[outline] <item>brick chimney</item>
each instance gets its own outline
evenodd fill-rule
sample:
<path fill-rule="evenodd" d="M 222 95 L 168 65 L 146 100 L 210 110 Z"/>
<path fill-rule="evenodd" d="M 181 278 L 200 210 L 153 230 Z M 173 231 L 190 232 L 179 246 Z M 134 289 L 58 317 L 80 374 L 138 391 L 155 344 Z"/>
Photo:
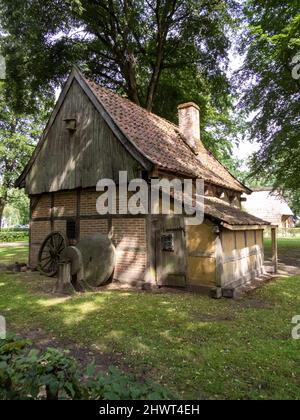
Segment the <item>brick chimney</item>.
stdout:
<path fill-rule="evenodd" d="M 200 108 L 196 104 L 192 102 L 187 103 L 181 104 L 178 107 L 179 129 L 184 136 L 184 139 L 189 146 L 197 155 L 201 146 L 200 133 Z"/>

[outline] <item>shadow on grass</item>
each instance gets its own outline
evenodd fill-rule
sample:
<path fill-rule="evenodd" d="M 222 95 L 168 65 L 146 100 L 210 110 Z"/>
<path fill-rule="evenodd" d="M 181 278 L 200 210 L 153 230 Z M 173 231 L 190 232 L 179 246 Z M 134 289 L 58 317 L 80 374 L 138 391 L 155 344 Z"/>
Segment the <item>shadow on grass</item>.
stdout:
<path fill-rule="evenodd" d="M 52 287 L 54 280 L 35 275 L 2 275 L 0 279 L 0 313 L 6 316 L 9 327 L 19 332 L 39 327 L 45 334 L 85 346 L 96 346 L 99 352 L 119 356 L 136 374 L 146 374 L 183 397 L 190 398 L 284 398 L 299 398 L 298 376 L 300 378 L 300 344 L 291 339 L 291 318 L 300 311 L 300 278 L 286 279 L 269 285 L 242 301 L 223 300 L 215 301 L 203 296 L 185 293 L 155 293 L 131 291 L 105 291 L 69 297 L 57 297 L 47 293 Z"/>
<path fill-rule="evenodd" d="M 23 263 L 27 263 L 28 261 L 28 257 L 29 249 L 28 245 L 20 245 L 22 246 L 10 247 L 0 247 L 0 266 L 4 267 L 15 263 L 16 262 Z"/>

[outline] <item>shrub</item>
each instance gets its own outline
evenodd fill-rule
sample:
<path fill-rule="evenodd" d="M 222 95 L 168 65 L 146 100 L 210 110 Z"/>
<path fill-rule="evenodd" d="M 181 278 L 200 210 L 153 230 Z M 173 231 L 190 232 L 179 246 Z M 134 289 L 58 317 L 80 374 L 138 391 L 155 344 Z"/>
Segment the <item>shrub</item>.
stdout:
<path fill-rule="evenodd" d="M 4 230 L 0 230 L 0 243 L 11 242 L 24 241 L 29 239 L 29 235 L 28 230 L 18 231 Z"/>
<path fill-rule="evenodd" d="M 29 230 L 29 228 L 27 227 L 11 227 L 7 228 L 1 228 L 1 231 L 4 232 L 28 232 Z"/>
<path fill-rule="evenodd" d="M 0 398 L 5 400 L 10 399 L 46 399 L 50 400 L 65 399 L 91 399 L 102 400 L 113 399 L 117 400 L 160 399 L 167 399 L 172 397 L 161 386 L 149 381 L 141 383 L 132 375 L 125 374 L 115 367 L 110 367 L 107 374 L 97 373 L 93 363 L 84 372 L 79 368 L 75 360 L 65 352 L 61 352 L 56 349 L 48 348 L 43 352 L 30 348 L 30 342 L 26 340 L 20 340 L 11 336 L 4 340 L 0 341 Z"/>
<path fill-rule="evenodd" d="M 89 398 L 95 400 L 159 400 L 170 399 L 171 395 L 163 388 L 159 385 L 151 381 L 139 382 L 134 375 L 126 374 L 120 371 L 118 368 L 110 367 L 107 375 L 100 374 L 88 382 Z"/>
<path fill-rule="evenodd" d="M 4 340 L 0 340 L 0 399 L 15 399 L 18 394 L 17 386 L 16 388 L 15 383 L 15 374 L 14 363 L 17 358 L 22 355 L 24 350 L 30 343 L 29 341 L 25 340 L 17 340 L 13 337 L 9 337 Z"/>

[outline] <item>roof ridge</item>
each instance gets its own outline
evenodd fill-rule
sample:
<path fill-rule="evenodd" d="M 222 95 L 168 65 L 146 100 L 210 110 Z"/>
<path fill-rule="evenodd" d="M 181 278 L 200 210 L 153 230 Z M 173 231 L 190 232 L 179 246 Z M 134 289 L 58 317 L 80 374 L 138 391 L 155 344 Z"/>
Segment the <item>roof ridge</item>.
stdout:
<path fill-rule="evenodd" d="M 159 168 L 179 176 L 187 176 L 193 178 L 201 178 L 214 185 L 240 192 L 248 192 L 249 190 L 229 172 L 203 144 L 200 152 L 197 156 L 184 140 L 184 135 L 177 125 L 147 110 L 128 99 L 92 80 L 85 77 L 79 69 L 74 68 L 67 81 L 57 102 L 42 136 L 34 153 L 18 180 L 16 185 L 21 185 L 31 167 L 51 128 L 73 81 L 77 81 L 96 107 L 100 105 L 105 113 L 105 118 L 109 118 L 116 135 L 123 137 L 122 143 L 127 144 L 126 148 L 133 154 L 137 153 L 140 159 L 149 162 Z"/>
<path fill-rule="evenodd" d="M 115 96 L 119 100 L 126 102 L 141 112 L 145 115 L 149 116 L 154 119 L 158 122 L 163 122 L 166 126 L 167 129 L 172 128 L 186 147 L 191 151 L 196 159 L 200 163 L 208 170 L 210 170 L 205 163 L 201 158 L 200 153 L 196 154 L 191 148 L 185 140 L 185 134 L 180 130 L 179 126 L 163 117 L 160 116 L 148 110 L 137 104 L 131 100 L 108 88 L 88 78 L 81 74 L 87 83 L 93 88 L 100 89 L 106 93 L 106 94 Z M 230 172 L 219 160 L 211 151 L 206 148 L 202 142 L 201 142 L 204 152 L 206 153 L 229 174 L 236 183 L 244 188 L 247 192 L 252 191 L 247 187 Z"/>

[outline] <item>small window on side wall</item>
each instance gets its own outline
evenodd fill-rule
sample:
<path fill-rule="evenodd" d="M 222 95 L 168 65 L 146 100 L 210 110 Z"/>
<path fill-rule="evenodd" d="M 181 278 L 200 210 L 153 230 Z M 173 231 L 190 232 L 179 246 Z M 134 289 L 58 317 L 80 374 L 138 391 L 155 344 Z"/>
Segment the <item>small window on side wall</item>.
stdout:
<path fill-rule="evenodd" d="M 69 240 L 75 240 L 76 238 L 76 221 L 72 219 L 68 219 L 70 220 L 67 220 L 67 225 L 66 229 L 67 237 Z"/>
<path fill-rule="evenodd" d="M 172 233 L 168 233 L 170 234 L 165 234 L 161 235 L 161 243 L 162 251 L 169 252 L 174 252 L 175 245 L 174 242 L 174 234 Z"/>

